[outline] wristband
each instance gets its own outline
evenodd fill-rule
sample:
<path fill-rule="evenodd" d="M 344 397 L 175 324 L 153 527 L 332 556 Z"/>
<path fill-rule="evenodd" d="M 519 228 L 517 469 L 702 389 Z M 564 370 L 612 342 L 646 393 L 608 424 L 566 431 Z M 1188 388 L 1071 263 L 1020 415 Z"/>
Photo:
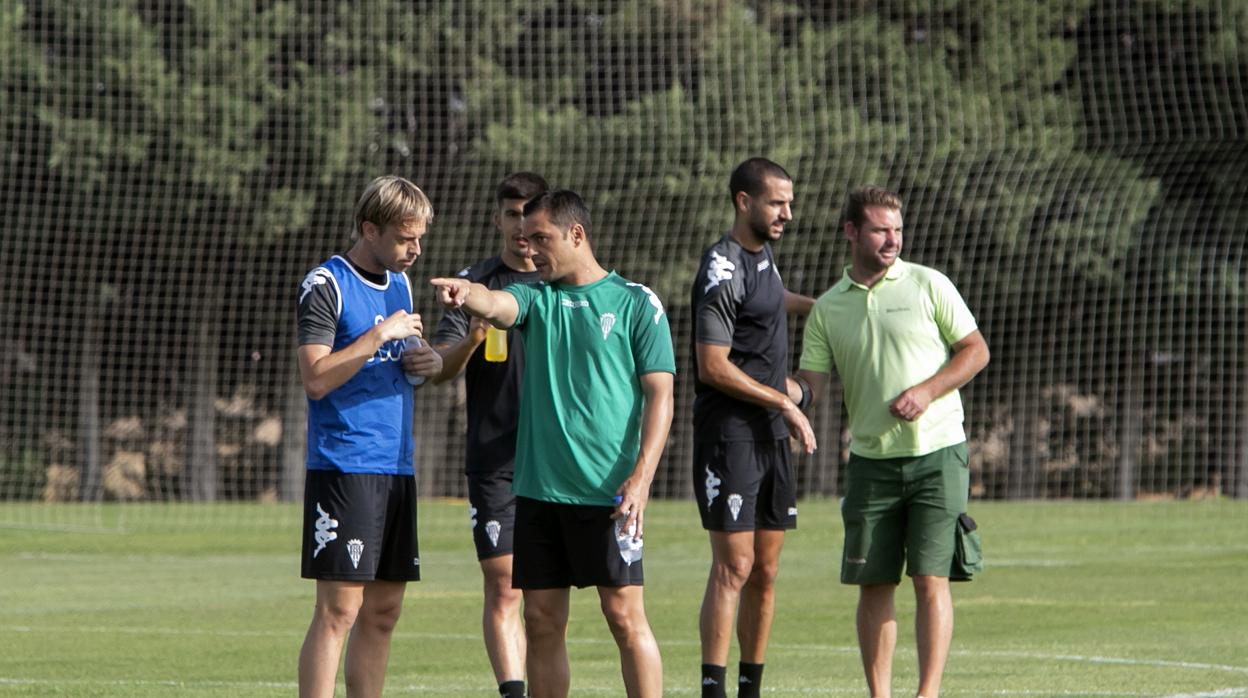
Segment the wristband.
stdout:
<path fill-rule="evenodd" d="M 809 382 L 797 375 L 791 377 L 798 384 L 802 394 L 801 399 L 797 405 L 799 409 L 804 412 L 810 405 L 813 399 L 812 391 Z"/>

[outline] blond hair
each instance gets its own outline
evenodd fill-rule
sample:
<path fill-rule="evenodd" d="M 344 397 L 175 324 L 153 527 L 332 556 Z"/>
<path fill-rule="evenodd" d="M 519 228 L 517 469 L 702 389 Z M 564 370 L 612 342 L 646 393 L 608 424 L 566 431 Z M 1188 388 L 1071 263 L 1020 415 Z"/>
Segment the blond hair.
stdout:
<path fill-rule="evenodd" d="M 864 220 L 866 207 L 876 206 L 899 211 L 903 208 L 900 196 L 895 193 L 882 187 L 873 185 L 863 185 L 850 192 L 845 208 L 844 221 L 852 223 L 856 226 L 861 226 Z"/>
<path fill-rule="evenodd" d="M 352 237 L 359 236 L 362 232 L 363 222 L 369 222 L 381 228 L 397 223 L 401 224 L 410 221 L 429 223 L 433 217 L 433 208 L 431 202 L 422 190 L 411 182 L 397 175 L 386 175 L 375 178 L 367 187 L 357 202 L 355 213 L 355 225 Z"/>

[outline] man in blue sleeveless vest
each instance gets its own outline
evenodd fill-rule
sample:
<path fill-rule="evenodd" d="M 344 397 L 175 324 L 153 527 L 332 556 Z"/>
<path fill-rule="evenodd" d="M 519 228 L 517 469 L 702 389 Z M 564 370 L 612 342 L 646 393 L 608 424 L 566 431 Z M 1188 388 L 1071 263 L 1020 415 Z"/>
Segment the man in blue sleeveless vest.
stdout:
<path fill-rule="evenodd" d="M 315 612 L 299 657 L 300 696 L 333 696 L 341 648 L 350 632 L 345 668 L 348 697 L 381 696 L 393 628 L 400 614 L 406 582 L 419 580 L 412 425 L 414 399 L 411 376 L 435 376 L 442 368 L 441 356 L 418 340 L 422 331 L 421 317 L 413 312 L 410 285 L 404 273 L 422 252 L 420 242 L 434 213 L 426 195 L 410 182 L 395 175 L 375 178 L 357 202 L 353 247 L 312 270 L 302 282 L 298 300 L 299 369 L 308 399 L 308 448 L 303 531 L 302 576 L 317 580 Z"/>

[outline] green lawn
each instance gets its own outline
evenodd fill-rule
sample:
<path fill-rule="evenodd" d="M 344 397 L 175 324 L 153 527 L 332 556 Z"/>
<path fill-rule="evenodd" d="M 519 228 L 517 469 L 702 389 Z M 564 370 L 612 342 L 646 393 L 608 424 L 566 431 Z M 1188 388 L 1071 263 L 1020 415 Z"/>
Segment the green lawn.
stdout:
<path fill-rule="evenodd" d="M 59 506 L 0 504 L 0 695 L 77 696 L 287 696 L 293 694 L 295 659 L 311 612 L 314 584 L 298 578 L 296 508 L 273 505 L 197 505 Z M 975 504 L 989 568 L 979 581 L 955 586 L 957 625 L 944 696 L 1158 696 L 1223 698 L 1248 695 L 1248 502 Z M 422 562 L 426 580 L 411 587 L 392 653 L 388 695 L 489 696 L 495 690 L 479 636 L 479 578 L 462 502 L 422 501 Z M 837 583 L 841 529 L 835 501 L 814 500 L 801 504 L 801 528 L 790 537 L 784 554 L 764 689 L 771 696 L 865 695 L 853 632 L 855 591 Z M 697 614 L 710 553 L 691 502 L 654 503 L 647 521 L 647 607 L 664 655 L 668 696 L 698 696 Z M 615 650 L 597 609 L 593 590 L 575 592 L 570 639 L 574 696 L 622 696 Z M 912 695 L 916 682 L 910 589 L 904 585 L 899 593 L 900 635 L 893 688 L 898 696 Z"/>

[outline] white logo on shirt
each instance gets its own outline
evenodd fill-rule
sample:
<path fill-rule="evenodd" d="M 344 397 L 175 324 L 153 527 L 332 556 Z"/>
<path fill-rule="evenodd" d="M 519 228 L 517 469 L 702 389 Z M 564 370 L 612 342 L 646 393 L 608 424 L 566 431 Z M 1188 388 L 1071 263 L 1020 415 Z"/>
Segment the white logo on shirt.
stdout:
<path fill-rule="evenodd" d="M 589 307 L 589 302 L 586 300 L 579 300 L 575 301 L 568 299 L 562 299 L 560 304 L 564 307 L 573 308 Z"/>
<path fill-rule="evenodd" d="M 308 273 L 301 285 L 302 292 L 299 298 L 300 305 L 311 291 L 316 286 L 323 285 L 329 282 L 331 276 L 329 271 L 323 268 L 317 268 Z"/>
<path fill-rule="evenodd" d="M 328 513 L 324 511 L 319 502 L 316 505 L 316 509 L 319 516 L 314 525 L 316 530 L 313 535 L 314 541 L 318 544 L 312 555 L 314 559 L 326 547 L 327 543 L 337 539 L 337 533 L 331 530 L 338 527 L 338 521 L 330 517 Z"/>
<path fill-rule="evenodd" d="M 665 312 L 661 301 L 655 293 L 651 289 L 644 285 L 639 283 L 629 282 L 628 286 L 638 287 L 646 293 L 650 304 L 655 308 L 656 312 L 653 318 L 656 325 Z"/>
<path fill-rule="evenodd" d="M 707 271 L 707 278 L 708 282 L 704 289 L 704 293 L 717 286 L 723 281 L 729 280 L 733 278 L 732 272 L 736 269 L 735 264 L 731 262 L 725 257 L 717 252 L 711 251 L 712 258 Z"/>
<path fill-rule="evenodd" d="M 756 271 L 761 272 L 765 270 L 772 265 L 769 259 L 764 259 L 756 265 Z"/>
<path fill-rule="evenodd" d="M 455 274 L 459 277 L 467 277 L 471 270 L 471 266 L 463 269 Z"/>
<path fill-rule="evenodd" d="M 600 328 L 602 332 L 603 339 L 605 340 L 608 336 L 616 321 L 616 315 L 612 313 L 605 313 L 600 316 Z"/>
<path fill-rule="evenodd" d="M 719 492 L 717 488 L 722 482 L 711 470 L 708 465 L 705 469 L 707 475 L 704 482 L 708 511 L 714 499 L 718 496 Z"/>
<path fill-rule="evenodd" d="M 404 339 L 398 339 L 383 343 L 373 356 L 368 359 L 366 363 L 379 362 L 397 361 L 401 360 L 405 341 Z M 382 324 L 386 318 L 379 314 L 374 317 L 374 325 Z"/>

